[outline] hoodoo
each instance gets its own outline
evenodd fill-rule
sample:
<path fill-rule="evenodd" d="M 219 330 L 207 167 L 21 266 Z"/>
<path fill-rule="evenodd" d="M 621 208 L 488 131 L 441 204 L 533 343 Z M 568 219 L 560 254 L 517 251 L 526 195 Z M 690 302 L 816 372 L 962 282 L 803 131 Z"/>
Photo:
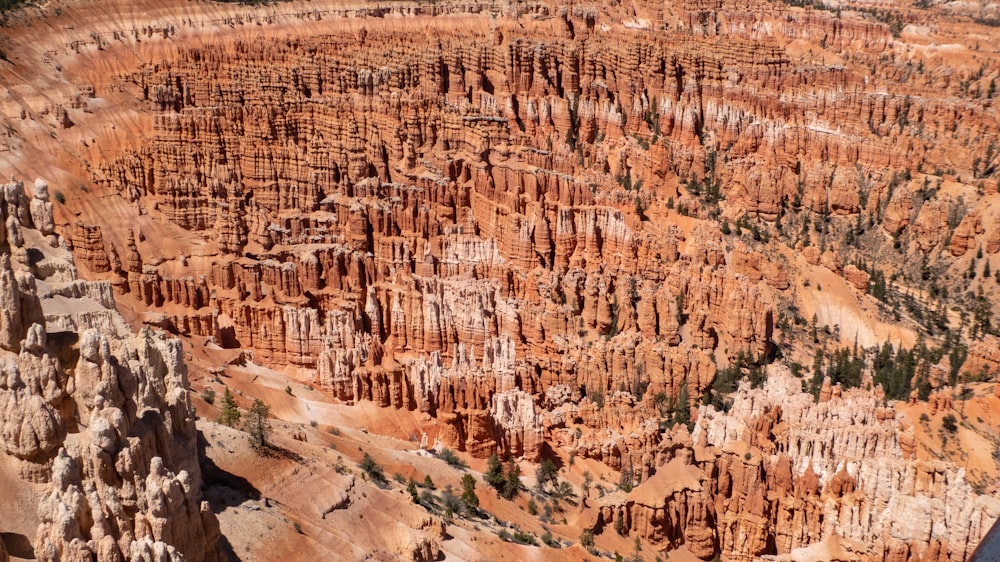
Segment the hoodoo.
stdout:
<path fill-rule="evenodd" d="M 800 1 L 441 2 L 52 0 L 4 3 L 0 36 L 0 174 L 11 177 L 0 198 L 0 560 L 436 559 L 829 560 L 965 562 L 1000 515 L 1000 321 L 993 318 L 1000 300 L 1000 124 L 1000 4 Z"/>

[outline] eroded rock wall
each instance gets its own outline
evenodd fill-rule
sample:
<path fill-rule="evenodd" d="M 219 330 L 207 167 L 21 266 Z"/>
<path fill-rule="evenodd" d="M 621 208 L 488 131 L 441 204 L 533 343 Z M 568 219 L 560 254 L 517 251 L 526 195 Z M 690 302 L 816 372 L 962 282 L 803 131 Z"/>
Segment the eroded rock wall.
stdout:
<path fill-rule="evenodd" d="M 764 555 L 787 555 L 797 549 L 837 537 L 854 560 L 966 560 L 1000 514 L 1000 504 L 994 496 L 977 493 L 965 478 L 965 469 L 951 462 L 916 459 L 913 423 L 868 392 L 854 389 L 821 404 L 800 390 L 800 380 L 785 373 L 772 373 L 762 390 L 744 385 L 734 396 L 733 408 L 725 415 L 705 406 L 690 438 L 685 430 L 676 432 L 657 458 L 656 472 L 628 495 L 619 492 L 594 500 L 600 509 L 596 528 L 618 529 L 673 547 L 683 544 L 704 560 L 720 554 L 731 560 L 755 560 Z"/>
<path fill-rule="evenodd" d="M 52 218 L 46 183 L 38 181 L 29 202 L 19 181 L 6 184 L 0 204 L 0 218 L 7 218 L 8 235 L 0 248 L 0 292 L 3 296 L 3 315 L 0 324 L 0 450 L 15 459 L 20 478 L 45 485 L 46 490 L 38 506 L 40 525 L 31 540 L 38 560 L 220 560 L 218 523 L 207 502 L 201 500 L 201 473 L 198 461 L 195 424 L 179 342 L 148 330 L 132 335 L 116 312 L 108 283 L 76 281 L 72 259 L 61 239 L 52 234 Z"/>
<path fill-rule="evenodd" d="M 1000 230 L 989 212 L 964 212 L 994 193 L 997 126 L 989 89 L 997 68 L 934 62 L 937 50 L 898 44 L 900 31 L 867 12 L 840 14 L 768 3 L 684 2 L 677 5 L 636 2 L 622 9 L 532 4 L 492 19 L 434 20 L 426 10 L 478 12 L 483 6 L 425 6 L 385 24 L 371 18 L 294 37 L 233 35 L 192 47 L 165 47 L 150 64 L 118 70 L 93 94 L 123 96 L 152 115 L 150 140 L 98 165 L 95 182 L 129 202 L 137 215 L 168 223 L 201 243 L 198 259 L 161 252 L 137 231 L 123 236 L 82 221 L 69 238 L 86 272 L 107 279 L 118 295 L 162 312 L 162 324 L 184 335 L 209 336 L 224 346 L 247 348 L 259 363 L 315 369 L 317 381 L 340 399 L 426 412 L 444 423 L 443 441 L 478 456 L 500 453 L 536 460 L 545 441 L 664 486 L 663 498 L 628 497 L 601 507 L 604 523 L 627 517 L 625 528 L 659 543 L 685 545 L 698 556 L 750 559 L 841 536 L 860 558 L 963 560 L 997 509 L 971 492 L 960 470 L 914 461 L 912 433 L 874 398 L 824 390 L 822 405 L 743 392 L 728 417 L 699 409 L 694 445 L 662 431 L 663 402 L 686 394 L 692 407 L 712 385 L 718 365 L 769 356 L 778 311 L 802 281 L 766 240 L 772 232 L 808 263 L 842 276 L 860 294 L 873 281 L 864 263 L 846 263 L 826 225 L 841 219 L 879 239 L 869 259 L 901 247 L 897 261 L 948 253 L 945 260 L 1000 250 Z M 997 365 L 988 343 L 970 349 L 977 371 Z M 944 524 L 893 518 L 896 510 L 923 510 Z M 914 37 L 933 21 L 906 11 Z M 19 240 L 19 221 L 7 222 L 6 238 Z M 794 217 L 794 235 L 782 234 L 781 221 Z M 876 467 L 865 458 L 894 459 Z"/>
<path fill-rule="evenodd" d="M 487 34 L 443 27 L 433 48 L 414 47 L 405 35 L 385 29 L 307 38 L 293 44 L 241 42 L 176 52 L 170 60 L 119 77 L 116 83 L 139 97 L 156 114 L 151 142 L 103 168 L 102 181 L 150 213 L 215 240 L 222 255 L 188 268 L 192 274 L 179 279 L 144 263 L 131 237 L 114 285 L 150 306 L 189 310 L 170 318 L 180 332 L 216 337 L 224 345 L 252 348 L 256 361 L 318 369 L 318 379 L 340 398 L 456 415 L 455 445 L 487 453 L 495 448 L 489 443 L 466 443 L 466 435 L 482 435 L 472 420 L 490 409 L 496 393 L 519 387 L 538 401 L 549 386 L 566 384 L 578 398 L 641 386 L 673 396 L 683 384 L 699 397 L 712 382 L 709 354 L 763 356 L 771 351 L 776 291 L 788 289 L 780 265 L 744 248 L 733 258 L 715 228 L 695 228 L 694 232 L 633 220 L 633 196 L 608 191 L 615 177 L 653 180 L 649 166 L 625 162 L 625 136 L 651 131 L 643 119 L 649 99 L 687 101 L 695 94 L 686 69 L 734 57 L 755 67 L 754 80 L 765 80 L 787 64 L 772 46 L 750 56 L 686 39 L 682 48 L 629 31 L 632 47 L 606 51 L 584 17 L 563 12 L 538 30 L 556 34 L 544 41 L 505 25 Z M 467 361 L 487 363 L 494 347 L 509 349 L 503 377 L 485 367 L 482 378 L 465 368 Z M 684 111 L 678 108 L 677 125 L 655 134 L 667 138 L 691 138 Z M 82 248 L 100 247 L 86 228 L 79 229 Z M 441 366 L 456 363 L 451 376 L 440 376 Z M 693 357 L 700 373 L 687 381 Z"/>

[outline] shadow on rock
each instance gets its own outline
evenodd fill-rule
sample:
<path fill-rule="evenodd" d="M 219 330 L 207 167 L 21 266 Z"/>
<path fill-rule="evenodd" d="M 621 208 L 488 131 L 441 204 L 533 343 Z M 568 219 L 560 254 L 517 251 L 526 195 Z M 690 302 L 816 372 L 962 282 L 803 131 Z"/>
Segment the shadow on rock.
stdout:
<path fill-rule="evenodd" d="M 208 445 L 203 433 L 199 431 L 197 438 L 198 456 L 203 478 L 203 495 L 216 515 L 230 508 L 236 507 L 248 501 L 260 501 L 260 493 L 251 483 L 244 478 L 233 474 L 218 467 L 206 453 Z M 226 536 L 220 535 L 218 547 L 224 558 L 230 562 L 236 562 L 240 560 Z"/>
<path fill-rule="evenodd" d="M 31 560 L 35 559 L 34 549 L 29 539 L 23 534 L 8 532 L 0 533 L 0 538 L 5 546 L 10 557 Z"/>
<path fill-rule="evenodd" d="M 211 458 L 206 454 L 206 450 L 209 446 L 203 434 L 198 432 L 198 454 L 203 477 L 203 486 L 207 493 L 207 498 L 214 512 L 218 513 L 229 507 L 235 507 L 247 501 L 259 501 L 261 497 L 259 492 L 249 481 L 242 477 L 226 471 L 217 466 Z"/>

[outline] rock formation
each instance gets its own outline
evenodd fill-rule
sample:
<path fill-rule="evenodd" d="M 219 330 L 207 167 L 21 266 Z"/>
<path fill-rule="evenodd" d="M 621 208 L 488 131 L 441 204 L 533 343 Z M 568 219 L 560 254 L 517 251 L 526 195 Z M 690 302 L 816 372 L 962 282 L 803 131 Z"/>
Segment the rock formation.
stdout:
<path fill-rule="evenodd" d="M 1000 248 L 995 178 L 1000 162 L 995 80 L 1000 79 L 995 10 L 922 2 L 844 3 L 685 1 L 672 3 L 454 2 L 353 6 L 319 0 L 311 4 L 232 10 L 198 4 L 141 27 L 110 21 L 43 54 L 14 51 L 59 69 L 53 99 L 23 102 L 21 122 L 46 120 L 46 136 L 86 185 L 69 204 L 49 202 L 46 183 L 4 185 L 1 242 L 11 249 L 0 263 L 0 344 L 11 372 L 33 372 L 32 392 L 3 397 L 5 452 L 17 458 L 25 478 L 55 483 L 44 506 L 42 551 L 48 559 L 110 553 L 132 558 L 213 557 L 196 549 L 214 536 L 212 521 L 199 502 L 190 417 L 178 347 L 148 332 L 128 338 L 112 303 L 184 338 L 243 349 L 249 361 L 309 378 L 338 401 L 421 413 L 445 445 L 470 454 L 537 461 L 552 451 L 599 462 L 644 486 L 603 497 L 594 530 L 610 525 L 666 548 L 684 544 L 697 557 L 746 560 L 824 545 L 870 559 L 964 561 L 999 510 L 968 484 L 949 450 L 928 461 L 928 440 L 904 411 L 952 412 L 951 378 L 995 382 L 1000 364 L 991 314 L 1000 298 L 989 260 Z M 889 384 L 876 385 L 871 345 L 926 352 L 903 384 L 913 403 L 885 403 Z M 729 413 L 719 413 L 740 377 L 787 366 L 800 372 L 816 357 L 811 396 L 787 376 L 736 391 Z M 859 370 L 850 390 L 821 360 L 851 347 Z M 70 363 L 53 351 L 62 332 L 80 334 Z M 62 244 L 73 252 L 87 283 L 55 259 Z M 104 522 L 123 511 L 128 523 Z M 178 448 L 160 450 L 163 434 Z"/>
<path fill-rule="evenodd" d="M 966 560 L 1000 514 L 1000 504 L 995 497 L 977 494 L 965 479 L 965 470 L 951 463 L 915 459 L 912 447 L 913 423 L 890 408 L 880 406 L 878 397 L 858 389 L 831 400 L 814 405 L 811 395 L 800 392 L 800 381 L 786 373 L 773 372 L 762 389 L 751 390 L 746 383 L 735 395 L 731 411 L 725 414 L 703 406 L 691 437 L 685 431 L 675 432 L 671 444 L 661 450 L 655 474 L 627 495 L 619 493 L 600 498 L 598 529 L 609 525 L 674 548 L 683 544 L 703 560 L 720 553 L 729 560 L 754 560 L 765 554 L 784 554 L 834 536 L 850 544 L 856 560 Z"/>
<path fill-rule="evenodd" d="M 218 560 L 218 525 L 206 502 L 200 500 L 201 474 L 197 454 L 193 411 L 188 395 L 185 367 L 178 342 L 148 330 L 132 336 L 115 310 L 108 283 L 76 281 L 71 257 L 52 232 L 52 208 L 44 181 L 38 180 L 29 203 L 19 181 L 6 185 L 0 205 L 0 217 L 20 226 L 19 237 L 8 236 L 0 254 L 0 292 L 4 296 L 0 338 L 0 451 L 16 459 L 17 477 L 47 485 L 37 509 L 40 523 L 32 543 L 38 560 L 94 559 L 105 560 Z M 24 252 L 35 255 L 26 264 L 10 258 Z"/>

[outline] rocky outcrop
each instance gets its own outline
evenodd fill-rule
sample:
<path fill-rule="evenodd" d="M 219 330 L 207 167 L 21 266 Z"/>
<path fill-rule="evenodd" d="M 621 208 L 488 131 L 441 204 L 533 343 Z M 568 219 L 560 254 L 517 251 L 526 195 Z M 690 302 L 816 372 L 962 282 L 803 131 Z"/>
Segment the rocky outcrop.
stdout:
<path fill-rule="evenodd" d="M 727 415 L 702 406 L 692 437 L 678 432 L 662 447 L 656 473 L 627 495 L 611 495 L 601 499 L 596 529 L 616 527 L 672 548 L 683 544 L 697 556 L 707 560 L 718 553 L 730 560 L 753 560 L 765 555 L 785 555 L 800 548 L 836 537 L 852 544 L 855 560 L 911 559 L 966 560 L 1000 514 L 1000 501 L 974 491 L 966 480 L 964 469 L 949 462 L 916 460 L 911 449 L 913 425 L 891 408 L 882 407 L 878 397 L 856 389 L 815 405 L 810 395 L 799 392 L 800 381 L 784 373 L 772 372 L 762 390 L 741 387 Z"/>
<path fill-rule="evenodd" d="M 501 449 L 510 454 L 523 457 L 534 462 L 539 460 L 543 440 L 541 419 L 535 408 L 533 397 L 520 389 L 496 394 L 492 397 L 492 406 L 490 410 L 490 417 L 497 434 L 496 441 Z"/>
<path fill-rule="evenodd" d="M 970 250 L 975 248 L 977 238 L 983 231 L 981 219 L 978 213 L 974 212 L 964 217 L 953 232 L 949 248 L 951 254 L 956 257 L 960 257 Z"/>
<path fill-rule="evenodd" d="M 1000 372 L 1000 338 L 989 334 L 970 343 L 967 357 L 961 368 L 959 375 L 964 380 L 977 380 L 984 381 L 995 380 Z"/>
<path fill-rule="evenodd" d="M 855 289 L 862 293 L 867 292 L 870 278 L 869 275 L 866 271 L 860 269 L 853 264 L 848 264 L 843 271 L 843 276 Z"/>
<path fill-rule="evenodd" d="M 207 503 L 200 499 L 201 475 L 197 457 L 196 430 L 179 343 L 147 330 L 131 337 L 113 308 L 110 288 L 106 284 L 75 281 L 69 252 L 17 246 L 27 238 L 41 240 L 52 235 L 52 214 L 44 182 L 37 182 L 29 213 L 37 230 L 25 226 L 22 239 L 7 238 L 11 252 L 0 253 L 0 288 L 4 301 L 0 348 L 0 452 L 15 458 L 21 478 L 49 485 L 37 509 L 41 523 L 32 542 L 38 560 L 94 559 L 108 560 L 151 559 L 219 560 L 218 524 Z M 18 221 L 29 202 L 5 189 L 2 214 Z M 17 249 L 38 252 L 46 257 L 31 269 L 10 260 Z M 85 316 L 98 325 L 78 331 L 54 331 L 81 325 Z M 105 314 L 86 315 L 85 310 L 104 308 Z"/>
<path fill-rule="evenodd" d="M 949 200 L 934 200 L 924 203 L 920 208 L 913 226 L 913 239 L 918 249 L 926 254 L 943 242 L 948 233 L 949 225 Z"/>
<path fill-rule="evenodd" d="M 52 236 L 54 232 L 54 226 L 53 205 L 49 200 L 48 184 L 40 178 L 35 181 L 32 193 L 33 196 L 30 202 L 30 213 L 34 227 L 42 234 L 46 236 Z"/>
<path fill-rule="evenodd" d="M 105 273 L 111 271 L 111 264 L 105 249 L 100 226 L 77 222 L 74 226 L 72 233 L 69 239 L 70 247 L 74 252 L 74 258 L 90 271 L 97 273 Z"/>

